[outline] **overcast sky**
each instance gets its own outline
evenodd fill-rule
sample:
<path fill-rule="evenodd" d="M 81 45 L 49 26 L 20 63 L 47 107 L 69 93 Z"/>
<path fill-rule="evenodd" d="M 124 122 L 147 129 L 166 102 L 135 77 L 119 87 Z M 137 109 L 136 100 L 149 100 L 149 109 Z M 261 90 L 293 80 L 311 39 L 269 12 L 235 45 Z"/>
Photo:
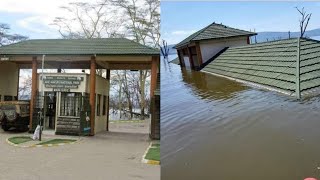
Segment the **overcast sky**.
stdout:
<path fill-rule="evenodd" d="M 17 33 L 28 36 L 32 39 L 39 38 L 61 38 L 57 30 L 54 26 L 50 25 L 55 17 L 59 16 L 63 16 L 66 12 L 59 8 L 59 7 L 68 5 L 69 2 L 87 1 L 89 0 L 0 0 L 0 23 L 6 23 L 11 26 L 12 32 Z"/>
<path fill-rule="evenodd" d="M 298 21 L 300 17 L 298 12 L 294 7 L 304 7 L 307 12 L 312 13 L 312 17 L 309 24 L 308 29 L 309 30 L 320 28 L 320 2 L 202 2 L 185 2 L 161 1 L 161 28 L 162 38 L 168 41 L 169 44 L 174 44 L 179 42 L 192 33 L 208 25 L 213 22 L 222 23 L 228 26 L 245 30 L 256 29 L 256 32 L 267 31 L 299 31 L 299 25 Z"/>
<path fill-rule="evenodd" d="M 161 28 L 162 38 L 167 40 L 169 44 L 176 43 L 180 41 L 192 33 L 202 28 L 215 21 L 229 26 L 246 30 L 254 29 L 258 32 L 265 31 L 299 31 L 298 21 L 300 15 L 293 7 L 304 7 L 307 11 L 312 13 L 312 17 L 308 29 L 320 28 L 320 2 L 202 2 L 193 2 L 187 1 L 183 2 L 165 1 L 161 1 Z M 0 0 L 0 22 L 10 24 L 13 32 L 28 36 L 32 39 L 39 38 L 61 38 L 55 26 L 50 25 L 55 17 L 60 16 L 64 16 L 65 12 L 58 7 L 67 5 L 69 2 L 82 1 L 90 1 L 88 0 L 6 0 Z"/>

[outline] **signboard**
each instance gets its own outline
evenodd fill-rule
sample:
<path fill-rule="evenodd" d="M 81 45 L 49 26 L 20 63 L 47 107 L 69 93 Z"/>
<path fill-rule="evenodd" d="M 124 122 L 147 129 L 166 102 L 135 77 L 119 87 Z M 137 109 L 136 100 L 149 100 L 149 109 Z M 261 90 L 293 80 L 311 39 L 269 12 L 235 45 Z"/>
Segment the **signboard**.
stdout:
<path fill-rule="evenodd" d="M 3 61 L 9 61 L 9 57 L 1 57 L 0 60 Z"/>
<path fill-rule="evenodd" d="M 43 81 L 45 87 L 48 88 L 53 88 L 53 91 L 58 92 L 70 92 L 70 89 L 78 89 L 79 87 L 79 86 L 84 79 L 83 77 L 65 76 L 44 76 Z"/>

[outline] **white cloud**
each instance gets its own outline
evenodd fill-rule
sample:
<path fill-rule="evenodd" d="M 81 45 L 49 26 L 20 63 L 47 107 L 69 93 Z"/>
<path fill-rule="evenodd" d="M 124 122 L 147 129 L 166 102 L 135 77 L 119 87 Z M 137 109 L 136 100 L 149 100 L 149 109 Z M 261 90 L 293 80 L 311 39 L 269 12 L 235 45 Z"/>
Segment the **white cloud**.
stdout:
<path fill-rule="evenodd" d="M 17 24 L 21 27 L 27 30 L 29 30 L 36 33 L 44 33 L 48 32 L 44 29 L 38 28 L 34 28 L 34 26 L 44 26 L 49 25 L 50 22 L 52 22 L 50 18 L 48 18 L 41 16 L 31 16 L 17 21 Z"/>
<path fill-rule="evenodd" d="M 57 31 L 57 27 L 50 25 L 57 16 L 63 16 L 67 17 L 69 13 L 59 7 L 64 6 L 71 2 L 89 2 L 89 0 L 30 0 L 26 1 L 16 0 L 0 0 L 0 12 L 6 13 L 11 14 L 18 14 L 23 17 L 15 22 L 21 28 L 34 33 L 45 34 L 46 37 L 59 37 Z"/>
<path fill-rule="evenodd" d="M 176 44 L 178 43 L 193 33 L 197 31 L 195 30 L 173 30 L 175 31 L 167 32 L 168 31 L 162 32 L 161 36 L 161 40 L 162 39 L 166 40 L 168 44 Z"/>
<path fill-rule="evenodd" d="M 170 34 L 175 35 L 190 35 L 195 32 L 197 31 L 195 30 L 188 30 L 190 31 L 182 30 L 176 30 L 178 31 L 174 31 Z"/>
<path fill-rule="evenodd" d="M 71 2 L 76 2 L 81 0 L 27 0 L 29 1 L 23 0 L 25 1 L 17 0 L 1 0 L 0 3 L 0 11 L 2 12 L 17 13 L 30 13 L 34 14 L 51 15 L 58 15 L 61 11 L 59 7 L 64 6 Z M 88 0 L 83 0 L 86 1 L 90 1 Z"/>

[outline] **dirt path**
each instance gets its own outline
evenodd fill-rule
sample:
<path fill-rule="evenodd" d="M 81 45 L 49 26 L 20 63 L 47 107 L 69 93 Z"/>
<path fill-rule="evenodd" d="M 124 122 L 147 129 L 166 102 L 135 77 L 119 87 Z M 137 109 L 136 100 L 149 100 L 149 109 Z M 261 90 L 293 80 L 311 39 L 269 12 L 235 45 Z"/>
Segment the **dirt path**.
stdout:
<path fill-rule="evenodd" d="M 0 179 L 13 180 L 35 180 L 39 179 L 44 180 L 66 179 L 67 180 L 72 179 L 83 180 L 92 179 L 103 180 L 107 179 L 118 180 L 160 180 L 160 166 L 145 165 L 141 163 L 141 158 L 149 144 L 148 139 L 148 135 L 144 134 L 107 133 L 100 133 L 93 137 L 84 137 L 79 143 L 72 145 L 67 145 L 59 147 L 37 148 L 19 148 L 11 146 L 5 142 L 6 139 L 14 134 L 1 131 L 0 129 L 0 152 L 1 156 L 0 167 Z M 26 133 L 20 134 L 14 133 L 16 135 L 22 135 Z"/>

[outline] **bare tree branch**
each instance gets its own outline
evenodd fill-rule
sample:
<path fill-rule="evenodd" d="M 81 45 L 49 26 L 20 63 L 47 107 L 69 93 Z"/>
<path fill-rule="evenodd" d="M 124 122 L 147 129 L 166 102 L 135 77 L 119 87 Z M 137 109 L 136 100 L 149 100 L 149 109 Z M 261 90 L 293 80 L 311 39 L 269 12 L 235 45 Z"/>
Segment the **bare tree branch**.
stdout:
<path fill-rule="evenodd" d="M 301 15 L 301 19 L 299 20 L 300 30 L 300 36 L 301 38 L 304 37 L 305 33 L 307 27 L 312 14 L 310 13 L 311 14 L 306 14 L 308 13 L 304 10 L 304 6 L 301 10 L 297 7 L 295 7 L 300 14 Z"/>

